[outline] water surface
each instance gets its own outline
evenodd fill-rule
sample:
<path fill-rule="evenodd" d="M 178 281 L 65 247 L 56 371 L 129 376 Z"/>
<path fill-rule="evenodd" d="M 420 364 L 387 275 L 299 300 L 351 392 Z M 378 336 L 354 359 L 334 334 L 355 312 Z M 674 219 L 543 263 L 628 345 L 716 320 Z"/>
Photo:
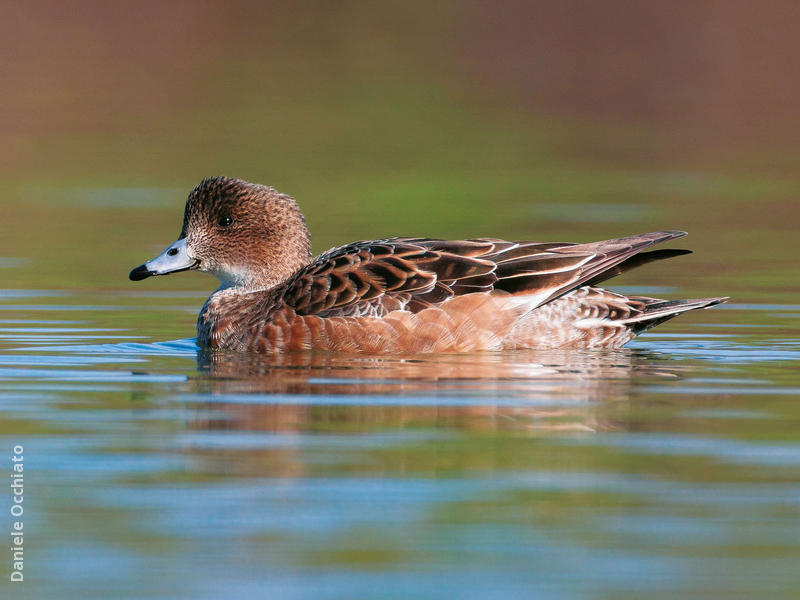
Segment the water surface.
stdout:
<path fill-rule="evenodd" d="M 0 301 L 0 385 L 3 440 L 25 446 L 26 585 L 43 597 L 119 597 L 178 598 L 259 597 L 572 597 L 672 597 L 695 594 L 794 597 L 800 586 L 795 564 L 800 557 L 800 467 L 799 418 L 800 305 L 731 304 L 674 321 L 618 351 L 525 351 L 447 356 L 358 357 L 319 353 L 267 356 L 204 352 L 189 338 L 168 341 L 143 333 L 166 312 L 176 331 L 190 333 L 199 295 L 135 291 L 104 294 L 91 302 L 80 293 L 6 290 Z M 138 326 L 118 326 L 135 315 Z"/>
<path fill-rule="evenodd" d="M 379 598 L 797 598 L 800 593 L 800 276 L 796 254 L 800 203 L 796 3 L 527 2 L 504 6 L 476 2 L 322 3 L 301 10 L 293 3 L 231 2 L 115 3 L 86 0 L 79 3 L 7 3 L 1 20 L 0 201 L 0 474 L 10 474 L 13 447 L 24 449 L 24 583 L 9 583 L 10 544 L 0 549 L 0 597 L 58 599 Z M 129 283 L 128 270 L 161 252 L 179 233 L 185 195 L 202 177 L 222 174 L 264 183 L 296 197 L 308 220 L 316 253 L 355 240 L 394 236 L 481 237 L 586 242 L 656 230 L 687 230 L 691 235 L 668 246 L 696 252 L 641 268 L 608 283 L 614 290 L 670 298 L 731 296 L 730 304 L 680 316 L 618 351 L 485 353 L 460 356 L 359 357 L 314 353 L 274 357 L 201 352 L 193 342 L 195 315 L 215 283 L 196 272 Z M 0 485 L 1 531 L 11 526 L 9 489 Z"/>

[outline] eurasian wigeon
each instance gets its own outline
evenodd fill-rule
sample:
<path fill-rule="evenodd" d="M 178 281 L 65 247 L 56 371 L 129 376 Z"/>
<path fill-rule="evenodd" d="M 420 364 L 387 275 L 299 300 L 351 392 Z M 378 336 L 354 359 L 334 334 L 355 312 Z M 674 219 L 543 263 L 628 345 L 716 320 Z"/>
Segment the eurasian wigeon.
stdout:
<path fill-rule="evenodd" d="M 222 283 L 201 309 L 197 325 L 198 345 L 237 351 L 272 352 L 309 349 L 373 353 L 457 352 L 527 348 L 619 348 L 641 332 L 686 311 L 704 308 L 723 302 L 725 298 L 665 300 L 641 296 L 625 296 L 597 287 L 598 283 L 647 262 L 688 252 L 683 250 L 640 251 L 686 234 L 680 231 L 662 231 L 585 244 L 512 241 L 490 238 L 459 240 L 402 237 L 356 242 L 332 249 L 314 258 L 304 217 L 294 199 L 270 187 L 225 177 L 206 178 L 188 196 L 180 238 L 157 257 L 131 271 L 130 280 L 194 269 L 214 274 Z"/>

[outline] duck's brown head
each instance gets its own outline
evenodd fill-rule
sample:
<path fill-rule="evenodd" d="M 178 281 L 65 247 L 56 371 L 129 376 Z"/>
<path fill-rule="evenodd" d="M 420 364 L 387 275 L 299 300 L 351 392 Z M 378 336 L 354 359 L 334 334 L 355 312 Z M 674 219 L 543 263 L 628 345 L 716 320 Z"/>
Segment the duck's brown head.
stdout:
<path fill-rule="evenodd" d="M 140 280 L 152 275 L 162 275 L 189 269 L 195 269 L 213 274 L 220 279 L 223 287 L 239 287 L 249 289 L 265 289 L 281 283 L 311 261 L 310 241 L 304 218 L 294 200 L 270 187 L 225 177 L 216 177 L 203 180 L 189 195 L 186 205 L 182 230 L 178 240 L 157 257 L 131 271 L 130 280 Z"/>

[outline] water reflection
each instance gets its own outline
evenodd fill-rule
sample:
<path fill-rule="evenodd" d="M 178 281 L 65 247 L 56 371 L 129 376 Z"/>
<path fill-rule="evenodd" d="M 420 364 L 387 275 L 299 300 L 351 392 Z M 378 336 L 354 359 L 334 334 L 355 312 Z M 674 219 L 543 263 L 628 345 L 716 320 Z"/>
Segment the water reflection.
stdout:
<path fill-rule="evenodd" d="M 627 350 L 599 352 L 575 351 L 525 351 L 436 356 L 346 356 L 330 353 L 304 353 L 265 355 L 202 351 L 198 355 L 198 367 L 207 376 L 197 381 L 198 391 L 186 399 L 215 409 L 216 418 L 193 422 L 195 428 L 282 431 L 312 430 L 330 425 L 332 417 L 351 429 L 361 430 L 387 427 L 452 427 L 462 430 L 509 430 L 530 429 L 555 431 L 574 430 L 592 431 L 614 429 L 616 424 L 597 420 L 595 404 L 627 404 L 634 388 L 642 382 L 678 379 L 683 367 L 665 362 L 655 353 Z"/>
<path fill-rule="evenodd" d="M 349 355 L 338 353 L 311 352 L 279 354 L 263 354 L 220 352 L 201 350 L 198 354 L 198 367 L 212 378 L 215 391 L 226 392 L 362 393 L 403 392 L 460 389 L 466 387 L 482 389 L 526 390 L 529 384 L 545 384 L 539 389 L 551 390 L 547 383 L 558 382 L 558 389 L 565 382 L 572 382 L 587 389 L 585 401 L 598 397 L 591 390 L 596 386 L 637 376 L 676 377 L 678 368 L 669 368 L 658 360 L 659 354 L 622 349 L 614 351 L 539 350 L 475 353 L 459 355 Z"/>

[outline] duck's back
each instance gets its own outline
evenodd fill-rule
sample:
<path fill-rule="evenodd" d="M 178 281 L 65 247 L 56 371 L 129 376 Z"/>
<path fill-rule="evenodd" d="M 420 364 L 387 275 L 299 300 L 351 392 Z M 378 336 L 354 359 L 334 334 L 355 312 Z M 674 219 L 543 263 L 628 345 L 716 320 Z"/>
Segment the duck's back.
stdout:
<path fill-rule="evenodd" d="M 493 239 L 451 241 L 422 238 L 396 238 L 351 244 L 322 254 L 283 285 L 266 291 L 239 293 L 229 289 L 211 296 L 198 319 L 198 340 L 203 345 L 234 350 L 263 352 L 308 349 L 379 353 L 455 352 L 540 347 L 619 347 L 645 329 L 685 311 L 716 304 L 722 299 L 669 301 L 640 297 L 625 297 L 593 286 L 601 281 L 648 261 L 686 253 L 679 250 L 637 254 L 654 244 L 686 235 L 682 232 L 664 231 L 587 244 L 516 242 Z"/>

